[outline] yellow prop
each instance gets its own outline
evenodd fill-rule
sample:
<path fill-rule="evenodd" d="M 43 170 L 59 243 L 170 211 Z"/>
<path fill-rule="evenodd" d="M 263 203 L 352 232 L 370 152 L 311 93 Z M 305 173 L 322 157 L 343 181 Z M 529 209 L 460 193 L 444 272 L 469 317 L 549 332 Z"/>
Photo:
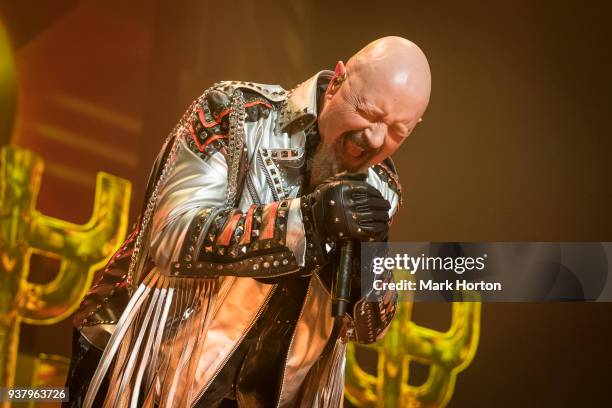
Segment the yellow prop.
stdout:
<path fill-rule="evenodd" d="M 98 173 L 93 213 L 90 220 L 85 225 L 79 225 L 43 215 L 35 209 L 43 167 L 42 159 L 30 151 L 5 145 L 0 152 L 0 387 L 11 386 L 14 379 L 20 323 L 43 325 L 53 324 L 69 316 L 76 308 L 91 284 L 95 270 L 103 266 L 119 247 L 126 233 L 131 186 L 128 181 L 105 173 Z M 28 282 L 29 260 L 32 253 L 58 258 L 60 262 L 59 272 L 51 282 L 44 284 L 35 284 Z M 66 205 L 71 205 L 72 198 L 66 198 Z"/>
<path fill-rule="evenodd" d="M 440 332 L 416 325 L 411 319 L 413 303 L 411 298 L 401 302 L 393 322 L 383 340 L 368 346 L 349 344 L 347 350 L 345 394 L 349 401 L 356 406 L 364 408 L 382 407 L 387 408 L 405 407 L 416 408 L 425 408 L 444 407 L 452 395 L 457 374 L 469 365 L 476 351 L 479 336 L 481 304 L 477 295 L 464 292 L 464 299 L 473 301 L 452 303 L 452 320 L 450 329 L 446 332 Z M 356 357 L 356 347 L 365 347 L 375 350 L 378 354 L 377 376 L 370 375 L 359 367 Z M 410 386 L 408 382 L 410 360 L 429 366 L 429 376 L 421 386 Z M 394 271 L 396 279 L 403 278 L 410 279 Z"/>
<path fill-rule="evenodd" d="M 10 43 L 4 25 L 0 19 L 0 146 L 7 144 L 10 138 L 14 124 L 17 102 L 17 78 L 14 58 Z"/>

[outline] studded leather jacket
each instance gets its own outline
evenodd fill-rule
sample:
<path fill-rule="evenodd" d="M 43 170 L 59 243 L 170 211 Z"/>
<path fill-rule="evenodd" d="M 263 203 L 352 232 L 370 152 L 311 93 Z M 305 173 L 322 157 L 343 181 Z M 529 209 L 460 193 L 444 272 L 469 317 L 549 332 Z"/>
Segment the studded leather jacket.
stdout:
<path fill-rule="evenodd" d="M 196 383 L 202 397 L 252 329 L 258 325 L 268 327 L 259 321 L 279 285 L 286 292 L 288 276 L 303 276 L 305 280 L 303 297 L 294 320 L 287 320 L 289 337 L 277 393 L 277 406 L 292 406 L 308 371 L 320 356 L 332 334 L 331 301 L 328 275 L 323 272 L 330 267 L 313 261 L 308 228 L 304 226 L 303 213 L 305 203 L 301 202 L 309 152 L 308 146 L 317 132 L 317 93 L 332 79 L 332 71 L 322 71 L 288 93 L 279 86 L 239 82 L 222 82 L 207 90 L 191 107 L 183 131 L 175 135 L 179 140 L 175 163 L 161 188 L 151 223 L 151 236 L 147 269 L 156 268 L 171 276 L 221 276 L 221 283 L 217 300 L 219 304 L 205 340 L 205 353 L 198 365 Z M 139 229 L 135 229 L 107 266 L 101 278 L 86 296 L 75 316 L 75 324 L 86 339 L 98 348 L 103 349 L 129 299 L 126 271 Z M 376 293 L 374 302 L 355 298 L 349 331 L 352 340 L 368 344 L 382 337 L 395 312 L 396 295 L 393 291 Z M 367 181 L 378 189 L 391 205 L 390 216 L 394 214 L 400 202 L 400 186 L 391 161 L 386 161 L 369 169 Z M 149 195 L 170 147 L 174 143 L 167 143 L 162 150 L 150 178 Z M 237 130 L 236 103 L 244 112 L 244 127 Z M 229 140 L 228 135 L 238 132 L 239 139 Z M 227 206 L 228 198 L 233 199 L 236 206 Z"/>

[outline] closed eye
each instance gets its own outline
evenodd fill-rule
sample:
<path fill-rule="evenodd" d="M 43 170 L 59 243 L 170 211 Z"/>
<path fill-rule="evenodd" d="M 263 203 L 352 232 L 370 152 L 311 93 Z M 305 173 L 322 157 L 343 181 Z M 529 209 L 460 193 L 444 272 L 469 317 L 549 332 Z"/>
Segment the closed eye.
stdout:
<path fill-rule="evenodd" d="M 358 113 L 365 118 L 373 122 L 382 122 L 384 118 L 385 114 L 381 110 L 365 101 L 365 100 L 358 97 L 355 102 L 355 108 Z"/>
<path fill-rule="evenodd" d="M 356 110 L 361 116 L 370 121 L 374 121 L 372 120 L 374 119 L 372 113 L 363 108 L 359 107 L 356 107 Z"/>
<path fill-rule="evenodd" d="M 403 139 L 408 137 L 412 131 L 412 129 L 407 127 L 408 126 L 400 125 L 394 125 L 391 129 L 393 133 L 397 135 L 401 138 Z"/>

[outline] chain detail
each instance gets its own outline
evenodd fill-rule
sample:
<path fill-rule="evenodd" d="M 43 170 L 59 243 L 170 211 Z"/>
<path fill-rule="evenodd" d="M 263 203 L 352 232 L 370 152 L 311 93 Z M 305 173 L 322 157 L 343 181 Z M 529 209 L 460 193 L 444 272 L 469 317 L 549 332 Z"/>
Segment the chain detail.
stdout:
<path fill-rule="evenodd" d="M 241 158 L 245 139 L 244 122 L 246 117 L 245 104 L 243 93 L 237 89 L 232 96 L 229 117 L 229 123 L 228 146 L 229 152 L 228 156 L 229 160 L 228 167 L 228 186 L 226 194 L 226 204 L 231 207 L 236 207 L 236 203 L 238 184 L 238 177 Z"/>
<path fill-rule="evenodd" d="M 198 106 L 206 102 L 206 97 L 210 91 L 208 90 L 193 102 L 184 114 L 179 122 L 175 127 L 166 140 L 167 143 L 174 138 L 173 145 L 169 154 L 165 161 L 161 172 L 155 184 L 155 186 L 148 200 L 142 219 L 131 258 L 126 280 L 128 293 L 131 297 L 135 288 L 134 285 L 136 280 L 140 279 L 139 270 L 144 262 L 140 262 L 140 255 L 144 237 L 148 234 L 148 230 L 151 218 L 156 207 L 158 195 L 168 176 L 173 171 L 176 160 L 176 156 L 180 142 L 181 137 L 189 132 L 189 128 L 191 120 L 197 113 Z"/>

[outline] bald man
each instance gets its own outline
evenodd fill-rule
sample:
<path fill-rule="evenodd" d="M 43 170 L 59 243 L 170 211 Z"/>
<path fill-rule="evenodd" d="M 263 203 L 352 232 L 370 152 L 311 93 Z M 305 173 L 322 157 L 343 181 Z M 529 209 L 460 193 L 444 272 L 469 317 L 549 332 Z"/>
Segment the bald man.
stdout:
<path fill-rule="evenodd" d="M 344 348 L 348 340 L 369 343 L 379 340 L 395 315 L 396 293 L 361 287 L 359 259 L 355 259 L 350 306 L 340 325 L 333 326 L 330 291 L 340 245 L 347 240 L 361 242 L 386 241 L 390 222 L 400 202 L 400 183 L 390 158 L 418 124 L 428 104 L 431 79 L 426 57 L 414 43 L 398 37 L 386 37 L 370 43 L 345 64 L 338 62 L 334 71 L 322 71 L 287 93 L 281 86 L 232 81 L 215 84 L 193 103 L 165 143 L 153 169 L 139 225 L 109 263 L 103 275 L 83 301 L 74 321 L 77 327 L 69 382 L 71 402 L 64 406 L 104 406 L 215 407 L 339 407 L 342 401 Z M 382 280 L 393 280 L 389 271 Z"/>

